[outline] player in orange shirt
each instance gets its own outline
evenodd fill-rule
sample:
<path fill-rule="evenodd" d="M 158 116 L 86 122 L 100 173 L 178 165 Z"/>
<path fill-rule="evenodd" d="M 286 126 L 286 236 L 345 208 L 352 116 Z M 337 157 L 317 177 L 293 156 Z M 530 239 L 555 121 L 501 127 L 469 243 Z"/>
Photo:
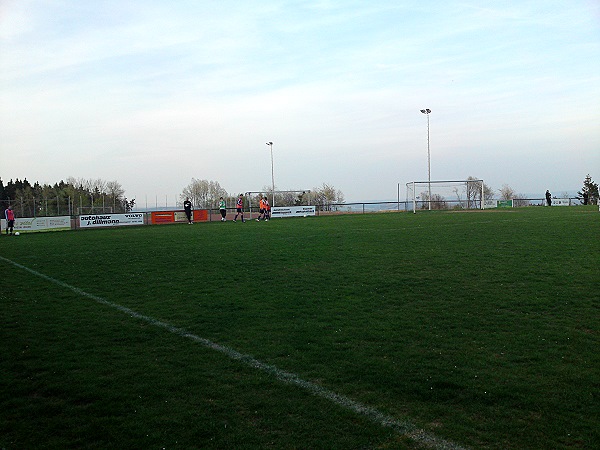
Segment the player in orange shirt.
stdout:
<path fill-rule="evenodd" d="M 262 215 L 263 219 L 267 218 L 266 217 L 265 207 L 264 202 L 262 197 L 261 196 L 259 203 L 259 214 L 256 220 L 256 221 L 260 221 Z"/>

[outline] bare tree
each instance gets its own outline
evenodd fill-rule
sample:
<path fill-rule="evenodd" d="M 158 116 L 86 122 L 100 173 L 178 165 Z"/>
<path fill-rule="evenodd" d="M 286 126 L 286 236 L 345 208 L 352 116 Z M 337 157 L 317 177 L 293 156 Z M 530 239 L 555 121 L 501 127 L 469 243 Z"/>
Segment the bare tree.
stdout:
<path fill-rule="evenodd" d="M 125 191 L 121 185 L 121 184 L 116 181 L 111 181 L 106 183 L 106 191 L 107 195 L 113 198 L 118 198 L 116 199 L 122 198 L 125 193 Z"/>
<path fill-rule="evenodd" d="M 484 183 L 483 189 L 484 193 L 484 200 L 492 200 L 494 197 L 494 191 L 491 187 Z"/>
<path fill-rule="evenodd" d="M 431 202 L 429 200 L 429 191 L 423 191 L 418 198 L 421 202 L 420 207 L 422 209 L 429 209 L 429 204 L 431 203 L 431 210 L 442 210 L 447 209 L 447 205 L 445 197 L 438 193 L 431 193 Z M 460 194 L 456 188 L 453 191 L 457 197 L 459 205 L 462 205 Z"/>
<path fill-rule="evenodd" d="M 499 190 L 500 194 L 500 200 L 513 200 L 513 206 L 515 207 L 524 206 L 528 206 L 530 203 L 523 194 L 519 194 L 506 184 Z"/>
<path fill-rule="evenodd" d="M 494 195 L 493 189 L 484 183 L 483 181 L 471 176 L 467 177 L 467 208 L 474 208 L 481 207 L 481 202 L 487 200 L 493 199 Z M 482 197 L 482 190 L 483 192 L 483 200 Z"/>
<path fill-rule="evenodd" d="M 462 209 L 463 207 L 463 202 L 461 194 L 461 192 L 457 186 L 453 190 L 458 202 L 456 207 Z M 470 200 L 468 189 L 468 183 L 467 186 L 467 198 Z M 432 195 L 432 201 L 435 196 L 435 195 L 436 194 Z M 432 209 L 433 208 L 434 204 L 432 204 Z"/>
<path fill-rule="evenodd" d="M 104 180 L 98 178 L 94 180 L 90 180 L 91 190 L 99 195 L 105 194 L 107 191 L 107 187 L 108 183 Z"/>
<path fill-rule="evenodd" d="M 328 211 L 335 209 L 334 205 L 344 203 L 344 195 L 341 191 L 330 185 L 323 183 L 322 187 L 312 189 L 311 193 L 305 193 L 303 197 L 310 198 L 311 203 L 322 206 L 323 210 Z"/>
<path fill-rule="evenodd" d="M 263 186 L 262 189 L 265 193 L 262 197 L 267 196 L 271 206 L 288 206 L 293 203 L 290 203 L 290 196 L 293 196 L 293 193 L 285 192 L 277 192 L 277 186 L 275 186 L 275 194 L 273 194 L 273 186 Z"/>
<path fill-rule="evenodd" d="M 501 200 L 511 200 L 516 196 L 515 192 L 511 187 L 506 184 L 505 183 L 499 191 Z"/>
<path fill-rule="evenodd" d="M 478 203 L 481 208 L 482 196 L 482 185 L 483 181 L 477 179 L 471 176 L 467 177 L 467 186 L 466 190 L 467 200 L 467 208 L 476 208 Z"/>
<path fill-rule="evenodd" d="M 193 178 L 190 184 L 184 188 L 182 194 L 180 194 L 180 199 L 181 203 L 188 197 L 195 207 L 205 208 L 216 207 L 220 197 L 227 197 L 228 195 L 227 191 L 220 186 L 218 182 L 206 180 L 200 180 Z"/>
<path fill-rule="evenodd" d="M 277 204 L 277 205 L 282 206 L 289 206 L 294 205 L 294 203 L 296 199 L 296 195 L 295 193 L 290 191 L 291 192 L 285 192 L 280 194 L 280 200 Z"/>
<path fill-rule="evenodd" d="M 122 187 L 121 184 L 116 181 L 110 181 L 105 184 L 106 193 L 108 197 L 108 202 L 113 205 L 113 208 L 116 212 L 117 208 L 117 205 L 123 204 L 124 197 L 125 191 Z"/>

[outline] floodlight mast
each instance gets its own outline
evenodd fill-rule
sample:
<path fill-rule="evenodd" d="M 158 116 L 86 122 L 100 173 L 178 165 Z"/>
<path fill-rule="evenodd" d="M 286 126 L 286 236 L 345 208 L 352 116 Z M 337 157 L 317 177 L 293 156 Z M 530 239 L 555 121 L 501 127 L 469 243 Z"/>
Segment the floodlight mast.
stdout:
<path fill-rule="evenodd" d="M 422 109 L 419 111 L 427 116 L 427 142 L 428 164 L 428 209 L 431 210 L 431 180 L 430 157 L 430 136 L 429 115 L 432 111 L 428 108 Z"/>
<path fill-rule="evenodd" d="M 273 142 L 267 142 L 266 145 L 270 146 L 271 161 L 272 171 L 272 205 L 270 206 L 274 207 L 275 205 L 274 197 L 275 193 L 274 174 L 273 154 Z"/>

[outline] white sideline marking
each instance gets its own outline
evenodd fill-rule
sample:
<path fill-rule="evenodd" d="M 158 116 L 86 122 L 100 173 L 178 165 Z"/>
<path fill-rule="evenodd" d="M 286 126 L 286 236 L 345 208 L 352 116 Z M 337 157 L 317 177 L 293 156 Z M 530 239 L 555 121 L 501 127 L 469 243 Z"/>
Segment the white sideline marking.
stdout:
<path fill-rule="evenodd" d="M 184 329 L 139 313 L 135 311 L 92 294 L 29 268 L 4 257 L 0 256 L 0 260 L 64 288 L 84 297 L 91 299 L 100 304 L 108 306 L 137 319 L 166 330 L 181 337 L 187 338 L 199 343 L 208 348 L 214 350 L 255 369 L 268 373 L 284 383 L 296 385 L 317 396 L 327 399 L 340 406 L 366 417 L 376 424 L 392 429 L 398 433 L 406 436 L 425 446 L 436 449 L 462 450 L 466 448 L 438 437 L 431 433 L 418 428 L 409 422 L 399 420 L 370 407 L 311 382 L 301 379 L 295 374 L 280 369 L 275 366 L 261 362 L 250 355 L 244 354 L 235 350 L 190 333 Z"/>

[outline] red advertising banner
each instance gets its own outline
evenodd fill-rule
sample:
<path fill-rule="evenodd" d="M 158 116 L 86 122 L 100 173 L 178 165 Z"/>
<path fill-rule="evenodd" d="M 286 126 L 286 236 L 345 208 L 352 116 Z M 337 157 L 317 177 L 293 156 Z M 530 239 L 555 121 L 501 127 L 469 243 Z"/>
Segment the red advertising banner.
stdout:
<path fill-rule="evenodd" d="M 196 222 L 201 222 L 208 221 L 208 210 L 203 209 L 201 210 L 194 210 L 193 213 L 193 221 Z"/>
<path fill-rule="evenodd" d="M 177 223 L 182 223 L 187 222 L 187 218 L 184 211 L 155 211 L 151 213 L 151 223 L 154 224 Z M 193 213 L 192 220 L 195 222 L 204 222 L 208 220 L 208 210 L 194 210 Z"/>
<path fill-rule="evenodd" d="M 151 213 L 151 223 L 154 224 L 170 223 L 174 223 L 174 212 L 172 211 L 156 211 Z"/>

